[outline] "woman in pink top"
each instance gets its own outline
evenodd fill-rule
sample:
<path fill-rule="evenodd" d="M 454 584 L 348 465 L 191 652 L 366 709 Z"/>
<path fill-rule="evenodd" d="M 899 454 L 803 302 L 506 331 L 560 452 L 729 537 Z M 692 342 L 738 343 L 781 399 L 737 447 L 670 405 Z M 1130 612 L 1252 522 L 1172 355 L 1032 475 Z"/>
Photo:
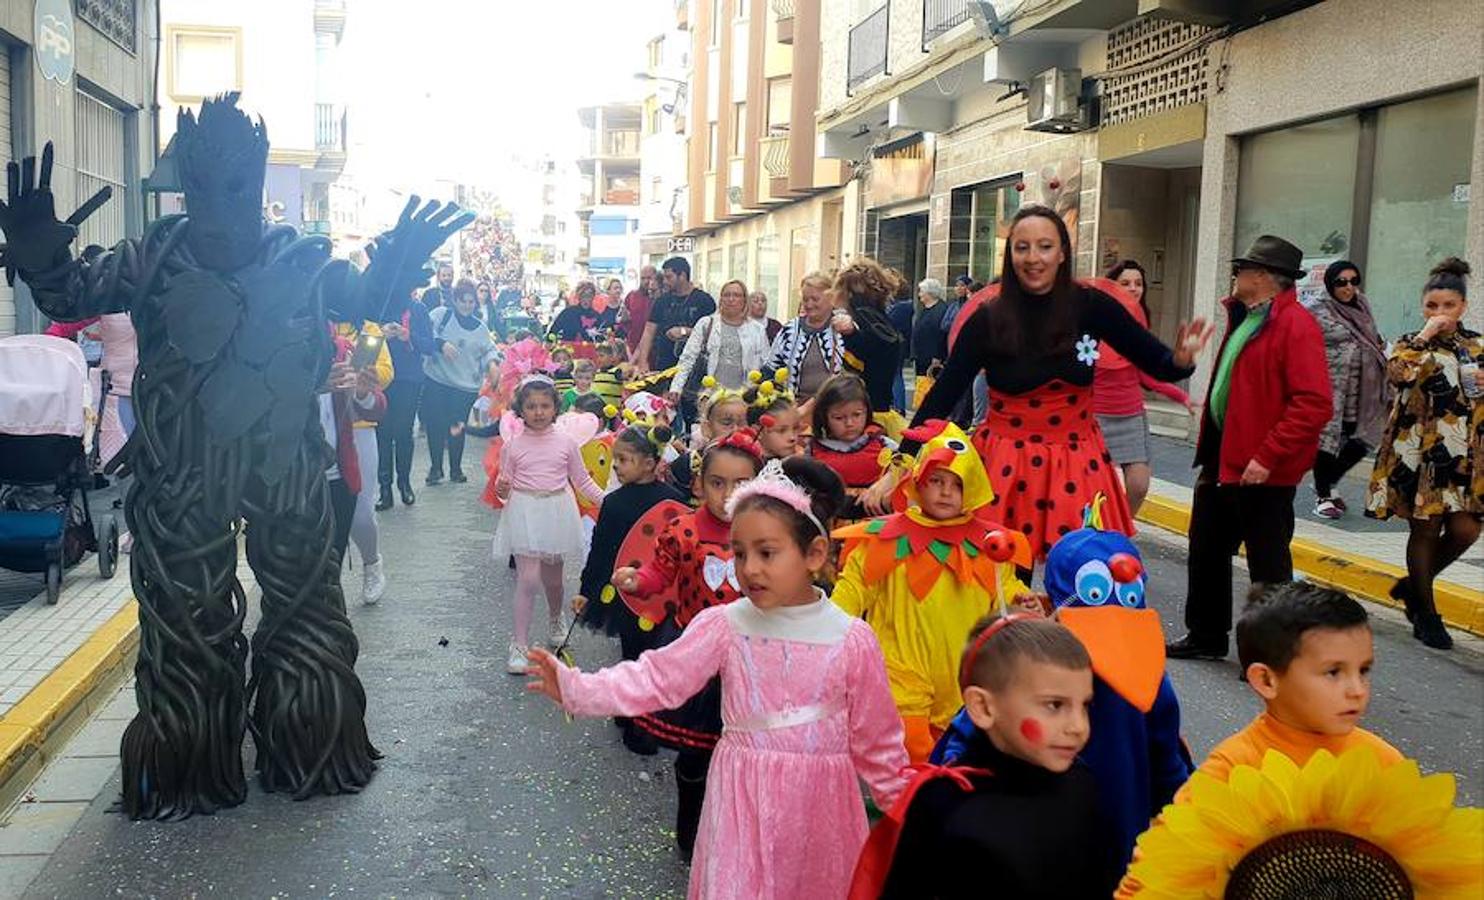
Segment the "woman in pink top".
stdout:
<path fill-rule="evenodd" d="M 582 529 L 572 485 L 596 505 L 604 494 L 585 468 L 576 440 L 555 428 L 559 396 L 549 376 L 529 375 L 518 386 L 513 405 L 524 426 L 514 435 L 505 435 L 495 492 L 505 503 L 494 539 L 494 558 L 501 561 L 513 555 L 516 566 L 514 625 L 507 669 L 511 674 L 525 674 L 531 620 L 536 596 L 545 587 L 550 617 L 549 641 L 556 647 L 565 634 L 563 583 L 563 563 L 569 559 L 579 563 L 583 554 Z"/>
<path fill-rule="evenodd" d="M 1112 461 L 1120 466 L 1131 515 L 1137 512 L 1149 489 L 1152 472 L 1150 464 L 1151 453 L 1143 390 L 1148 389 L 1193 410 L 1189 396 L 1177 386 L 1154 380 L 1105 344 L 1099 350 L 1094 379 L 1093 409 Z M 1106 277 L 1123 289 L 1122 294 L 1111 292 L 1138 322 L 1148 329 L 1151 315 L 1145 302 L 1146 279 L 1143 267 L 1135 260 L 1123 260 L 1108 271 Z"/>
<path fill-rule="evenodd" d="M 845 500 L 838 477 L 816 460 L 796 457 L 769 463 L 758 477 L 737 488 L 729 501 L 734 574 L 747 596 L 700 612 L 674 643 L 593 674 L 567 667 L 543 650 L 532 650 L 531 687 L 578 715 L 633 715 L 679 706 L 720 674 L 724 728 L 712 760 L 689 881 L 688 897 L 709 900 L 782 900 L 844 897 L 868 829 L 859 783 L 863 780 L 880 806 L 887 809 L 904 787 L 907 758 L 901 725 L 892 702 L 881 651 L 869 626 L 836 607 L 811 579 L 827 565 L 830 547 L 825 524 Z"/>
<path fill-rule="evenodd" d="M 132 405 L 132 382 L 138 359 L 137 339 L 128 313 L 112 313 L 71 323 L 53 322 L 44 333 L 74 341 L 83 331 L 90 331 L 102 346 L 101 368 L 110 374 L 110 390 L 104 407 L 99 443 L 101 463 L 105 465 L 121 450 L 134 426 L 134 415 Z"/>

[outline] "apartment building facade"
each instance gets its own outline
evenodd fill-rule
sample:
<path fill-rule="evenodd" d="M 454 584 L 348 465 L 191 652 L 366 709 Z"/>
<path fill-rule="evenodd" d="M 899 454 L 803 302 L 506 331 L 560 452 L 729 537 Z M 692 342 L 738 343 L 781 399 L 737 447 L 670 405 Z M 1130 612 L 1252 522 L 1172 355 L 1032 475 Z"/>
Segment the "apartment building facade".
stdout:
<path fill-rule="evenodd" d="M 797 309 L 799 280 L 811 271 L 836 269 L 846 257 L 843 194 L 851 170 L 844 160 L 819 156 L 813 128 L 818 107 L 822 4 L 817 0 L 696 0 L 683 7 L 691 36 L 686 193 L 678 234 L 694 239 L 693 278 L 713 293 L 724 281 L 735 278 L 768 296 L 771 315 L 786 319 Z"/>
<path fill-rule="evenodd" d="M 636 281 L 641 258 L 640 246 L 641 106 L 636 103 L 612 103 L 580 108 L 579 118 L 587 133 L 586 148 L 577 160 L 583 192 L 578 204 L 579 234 L 578 268 L 587 277 L 603 280 L 616 277 L 631 285 Z"/>
<path fill-rule="evenodd" d="M 55 144 L 55 164 L 52 182 L 58 212 L 64 215 L 105 185 L 113 188 L 113 199 L 82 224 L 76 249 L 91 244 L 111 246 L 126 237 L 139 235 L 151 214 L 143 184 L 155 161 L 154 71 L 157 22 L 156 0 L 40 0 L 0 4 L 0 165 L 29 156 L 39 156 L 46 141 Z M 41 331 L 47 324 L 21 281 L 12 288 L 0 281 L 0 336 Z"/>

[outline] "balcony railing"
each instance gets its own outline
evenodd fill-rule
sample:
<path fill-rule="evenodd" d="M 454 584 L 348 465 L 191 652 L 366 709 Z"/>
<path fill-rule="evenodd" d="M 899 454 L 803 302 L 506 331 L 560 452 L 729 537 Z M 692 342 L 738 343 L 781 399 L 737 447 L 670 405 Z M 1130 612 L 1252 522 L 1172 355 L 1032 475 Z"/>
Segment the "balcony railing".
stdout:
<path fill-rule="evenodd" d="M 888 73 L 889 32 L 889 2 L 850 29 L 848 40 L 847 94 L 853 93 L 856 88 L 874 76 Z"/>
<path fill-rule="evenodd" d="M 760 149 L 764 168 L 771 178 L 787 178 L 790 170 L 790 147 L 789 134 L 786 132 L 781 134 L 772 134 L 760 141 Z"/>
<path fill-rule="evenodd" d="M 315 110 L 315 146 L 317 151 L 344 153 L 346 148 L 346 117 L 343 111 L 337 116 L 333 104 L 317 103 Z"/>
<path fill-rule="evenodd" d="M 926 53 L 931 42 L 970 19 L 969 0 L 924 0 L 923 8 L 922 47 Z"/>

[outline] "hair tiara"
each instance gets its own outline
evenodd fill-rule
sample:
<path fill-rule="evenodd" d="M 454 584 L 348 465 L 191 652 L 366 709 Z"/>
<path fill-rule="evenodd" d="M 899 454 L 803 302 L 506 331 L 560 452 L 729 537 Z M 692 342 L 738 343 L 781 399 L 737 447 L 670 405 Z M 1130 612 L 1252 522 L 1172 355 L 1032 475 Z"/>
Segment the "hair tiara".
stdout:
<path fill-rule="evenodd" d="M 537 372 L 525 375 L 518 383 L 518 390 L 532 384 L 543 384 L 555 388 L 555 381 L 549 376 L 543 373 Z"/>
<path fill-rule="evenodd" d="M 810 496 L 806 490 L 786 475 L 780 460 L 772 459 L 767 462 L 756 477 L 738 486 L 727 501 L 726 510 L 729 518 L 733 516 L 738 505 L 750 496 L 764 496 L 780 502 L 806 517 L 822 537 L 829 538 L 828 531 L 814 513 Z"/>

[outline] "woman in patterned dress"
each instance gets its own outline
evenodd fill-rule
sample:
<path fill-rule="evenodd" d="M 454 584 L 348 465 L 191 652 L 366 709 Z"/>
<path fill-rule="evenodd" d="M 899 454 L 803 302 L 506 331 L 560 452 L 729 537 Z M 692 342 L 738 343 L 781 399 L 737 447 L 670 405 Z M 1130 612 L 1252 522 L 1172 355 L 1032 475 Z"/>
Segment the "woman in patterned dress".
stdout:
<path fill-rule="evenodd" d="M 1433 581 L 1477 540 L 1484 514 L 1484 338 L 1460 323 L 1467 307 L 1466 282 L 1469 264 L 1451 257 L 1432 270 L 1422 295 L 1423 329 L 1397 339 L 1388 360 L 1388 379 L 1397 391 L 1370 483 L 1367 514 L 1377 518 L 1401 517 L 1408 519 L 1407 576 L 1392 589 L 1392 596 L 1404 602 L 1416 638 L 1431 648 L 1450 649 L 1453 643 L 1435 607 Z"/>

